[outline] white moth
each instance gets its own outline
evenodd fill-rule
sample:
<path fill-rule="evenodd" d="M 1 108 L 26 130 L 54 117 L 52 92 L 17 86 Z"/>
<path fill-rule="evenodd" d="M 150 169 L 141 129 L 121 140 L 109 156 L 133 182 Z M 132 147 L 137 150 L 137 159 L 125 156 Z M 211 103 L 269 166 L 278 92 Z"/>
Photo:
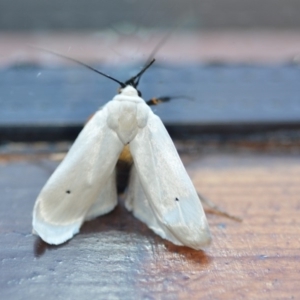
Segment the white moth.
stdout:
<path fill-rule="evenodd" d="M 130 151 L 133 161 L 125 206 L 130 211 L 140 220 L 161 237 L 177 245 L 182 245 L 197 249 L 202 249 L 210 243 L 211 237 L 206 217 L 197 193 L 183 165 L 172 141 L 160 118 L 154 114 L 147 104 L 140 96 L 137 86 L 142 74 L 154 61 L 154 60 L 140 72 L 125 83 L 120 82 L 113 78 L 98 71 L 97 72 L 121 84 L 120 92 L 90 119 L 81 132 L 66 156 L 45 185 L 37 198 L 33 212 L 33 232 L 40 236 L 46 243 L 58 245 L 70 239 L 79 232 L 81 225 L 86 221 L 110 212 L 117 204 L 116 175 L 116 165 L 121 154 L 125 147 Z"/>

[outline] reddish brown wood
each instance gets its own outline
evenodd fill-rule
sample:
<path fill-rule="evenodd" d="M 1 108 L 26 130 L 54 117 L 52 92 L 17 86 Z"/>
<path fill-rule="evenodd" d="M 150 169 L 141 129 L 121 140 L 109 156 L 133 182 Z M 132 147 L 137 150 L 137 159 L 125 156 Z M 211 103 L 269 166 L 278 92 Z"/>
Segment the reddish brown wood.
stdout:
<path fill-rule="evenodd" d="M 2 299 L 92 299 L 140 298 L 148 299 L 300 299 L 300 223 L 299 219 L 300 205 L 300 154 L 240 152 L 221 152 L 183 156 L 187 168 L 198 190 L 227 211 L 243 218 L 243 222 L 239 223 L 210 213 L 207 214 L 214 242 L 206 251 L 197 251 L 184 247 L 178 247 L 161 239 L 119 205 L 112 213 L 85 224 L 79 234 L 69 242 L 59 247 L 48 246 L 39 239 L 31 234 L 31 212 L 36 196 L 57 163 L 44 158 L 10 160 L 6 161 L 4 156 L 0 161 L 0 186 L 1 190 L 0 213 L 0 287 Z"/>

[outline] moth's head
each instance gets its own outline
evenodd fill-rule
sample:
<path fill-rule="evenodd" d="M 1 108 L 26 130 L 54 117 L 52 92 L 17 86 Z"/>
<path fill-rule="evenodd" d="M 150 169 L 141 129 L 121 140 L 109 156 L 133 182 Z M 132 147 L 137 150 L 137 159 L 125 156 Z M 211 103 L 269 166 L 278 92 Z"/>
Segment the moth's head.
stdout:
<path fill-rule="evenodd" d="M 134 87 L 130 85 L 127 85 L 127 86 L 123 88 L 121 86 L 119 89 L 119 94 L 121 94 L 127 96 L 137 96 L 141 97 L 141 92 Z"/>
<path fill-rule="evenodd" d="M 132 77 L 128 80 L 121 84 L 121 86 L 119 89 L 119 93 L 124 94 L 130 96 L 137 96 L 141 97 L 142 95 L 142 94 L 137 88 L 141 77 L 148 68 L 154 63 L 155 59 L 152 59 L 150 62 L 145 65 L 145 66 L 139 73 Z"/>

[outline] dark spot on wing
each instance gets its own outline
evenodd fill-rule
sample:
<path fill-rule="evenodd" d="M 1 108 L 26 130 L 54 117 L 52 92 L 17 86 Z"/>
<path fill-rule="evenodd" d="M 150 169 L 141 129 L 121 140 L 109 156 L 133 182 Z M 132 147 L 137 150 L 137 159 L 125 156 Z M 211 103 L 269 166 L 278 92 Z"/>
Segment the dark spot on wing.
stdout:
<path fill-rule="evenodd" d="M 66 191 L 67 194 L 71 194 L 71 191 L 69 190 Z"/>
<path fill-rule="evenodd" d="M 175 201 L 179 201 L 179 200 L 176 196 Z"/>

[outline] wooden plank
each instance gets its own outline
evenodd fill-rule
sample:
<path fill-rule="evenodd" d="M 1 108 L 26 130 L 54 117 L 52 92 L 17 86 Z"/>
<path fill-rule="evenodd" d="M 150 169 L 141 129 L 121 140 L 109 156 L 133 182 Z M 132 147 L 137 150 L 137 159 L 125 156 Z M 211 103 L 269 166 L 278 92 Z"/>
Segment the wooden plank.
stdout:
<path fill-rule="evenodd" d="M 130 299 L 134 298 L 157 299 L 298 299 L 300 295 L 300 259 L 299 255 L 300 241 L 299 227 L 300 193 L 300 160 L 299 151 L 293 154 L 285 153 L 270 153 L 242 151 L 230 152 L 217 151 L 183 156 L 186 167 L 199 191 L 231 213 L 244 219 L 240 223 L 209 213 L 208 218 L 213 237 L 213 244 L 205 251 L 196 251 L 183 247 L 178 247 L 159 238 L 144 225 L 127 212 L 121 203 L 112 213 L 85 224 L 79 234 L 69 242 L 59 247 L 48 246 L 31 234 L 31 213 L 36 196 L 46 180 L 58 163 L 44 157 L 28 156 L 11 157 L 2 155 L 0 167 L 0 186 L 2 191 L 0 205 L 0 287 L 2 299 L 89 299 L 93 298 L 108 299 Z"/>
<path fill-rule="evenodd" d="M 171 103 L 162 104 L 153 108 L 173 134 L 182 130 L 195 137 L 201 132 L 211 133 L 238 132 L 259 132 L 267 129 L 282 128 L 300 128 L 300 87 L 299 83 L 300 69 L 294 66 L 254 66 L 232 65 L 215 66 L 203 65 L 168 66 L 159 64 L 149 69 L 139 87 L 145 99 L 162 96 L 185 96 L 181 99 L 174 99 Z M 28 66 L 23 68 L 13 68 L 0 71 L 0 88 L 1 92 L 0 101 L 0 140 L 20 141 L 39 140 L 74 139 L 88 117 L 115 95 L 117 87 L 115 83 L 81 68 L 41 68 Z M 125 80 L 139 69 L 132 66 L 114 67 L 100 65 L 99 69 L 107 73 L 112 74 L 121 80 Z"/>

